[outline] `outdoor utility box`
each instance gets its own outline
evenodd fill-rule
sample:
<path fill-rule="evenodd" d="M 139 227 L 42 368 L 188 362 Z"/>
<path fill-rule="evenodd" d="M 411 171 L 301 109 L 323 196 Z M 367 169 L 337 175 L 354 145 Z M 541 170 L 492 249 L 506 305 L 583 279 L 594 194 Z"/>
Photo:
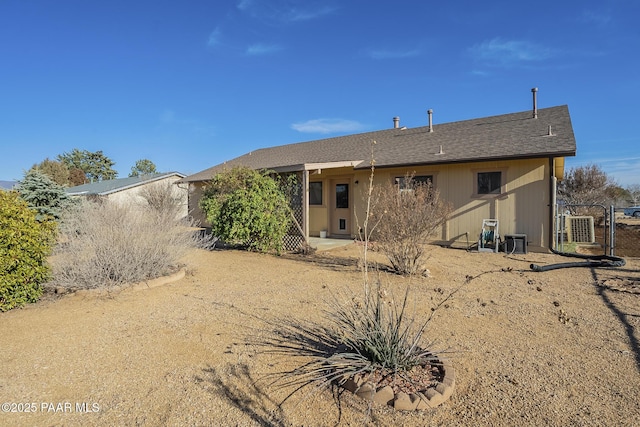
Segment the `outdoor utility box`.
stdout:
<path fill-rule="evenodd" d="M 505 253 L 522 254 L 527 254 L 527 234 L 511 234 L 509 235 L 505 235 Z"/>

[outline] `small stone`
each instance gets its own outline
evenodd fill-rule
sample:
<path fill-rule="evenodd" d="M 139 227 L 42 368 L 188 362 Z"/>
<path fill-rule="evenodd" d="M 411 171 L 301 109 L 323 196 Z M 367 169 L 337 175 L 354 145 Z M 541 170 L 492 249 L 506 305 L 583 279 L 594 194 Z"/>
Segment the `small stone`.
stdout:
<path fill-rule="evenodd" d="M 394 398 L 394 393 L 392 387 L 388 385 L 384 387 L 377 390 L 373 398 L 374 402 L 385 405 L 392 405 Z"/>
<path fill-rule="evenodd" d="M 536 289 L 539 293 L 540 292 L 542 291 L 542 288 L 539 286 L 537 286 Z"/>
<path fill-rule="evenodd" d="M 426 390 L 425 395 L 428 399 L 430 408 L 431 407 L 435 407 L 440 404 L 444 402 L 445 400 L 444 396 L 438 392 L 433 388 L 430 388 Z"/>
<path fill-rule="evenodd" d="M 355 392 L 356 395 L 366 400 L 373 400 L 373 398 L 375 394 L 375 389 L 371 383 L 365 383 L 360 386 Z"/>
<path fill-rule="evenodd" d="M 442 383 L 438 383 L 435 389 L 437 392 L 443 395 L 444 395 L 447 390 L 447 389 L 446 385 Z"/>
<path fill-rule="evenodd" d="M 399 392 L 396 396 L 394 403 L 394 409 L 398 410 L 402 410 L 411 411 L 415 410 L 419 403 L 419 399 L 412 400 L 408 394 L 403 392 Z"/>
<path fill-rule="evenodd" d="M 554 301 L 553 304 L 553 305 L 557 307 L 561 305 L 560 304 L 558 301 Z"/>
<path fill-rule="evenodd" d="M 418 399 L 418 403 L 416 409 L 419 410 L 423 410 L 427 409 L 432 408 L 430 401 L 427 398 L 424 394 L 418 392 L 416 395 Z"/>

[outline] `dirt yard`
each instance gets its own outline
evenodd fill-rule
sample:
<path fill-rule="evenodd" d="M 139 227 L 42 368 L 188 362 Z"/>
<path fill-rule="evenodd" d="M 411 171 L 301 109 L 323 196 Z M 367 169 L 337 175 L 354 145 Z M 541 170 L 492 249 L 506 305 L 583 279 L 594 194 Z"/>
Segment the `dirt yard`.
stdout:
<path fill-rule="evenodd" d="M 192 252 L 186 277 L 174 283 L 143 290 L 126 290 L 109 295 L 79 295 L 51 296 L 26 308 L 0 314 L 0 404 L 0 425 L 13 426 L 163 425 L 180 426 L 302 426 L 365 425 L 403 426 L 448 425 L 498 426 L 627 426 L 640 425 L 640 259 L 628 260 L 627 266 L 616 270 L 576 268 L 537 273 L 529 270 L 530 263 L 551 264 L 575 260 L 547 254 L 512 255 L 479 253 L 433 247 L 427 264 L 432 277 L 412 279 L 381 273 L 382 284 L 398 295 L 410 284 L 417 314 L 424 318 L 435 304 L 455 289 L 462 287 L 435 315 L 426 334 L 437 349 L 448 350 L 456 371 L 456 389 L 451 399 L 430 412 L 401 413 L 376 405 L 367 417 L 365 403 L 347 393 L 336 399 L 329 390 L 298 396 L 278 407 L 287 391 L 270 388 L 263 375 L 295 366 L 292 360 L 266 353 L 251 343 L 270 334 L 270 323 L 289 318 L 323 322 L 325 300 L 348 287 L 357 292 L 361 287 L 361 276 L 356 267 L 358 248 L 352 245 L 307 257 L 279 257 L 234 251 Z M 466 275 L 477 277 L 465 285 Z M 379 253 L 370 255 L 384 262 Z"/>

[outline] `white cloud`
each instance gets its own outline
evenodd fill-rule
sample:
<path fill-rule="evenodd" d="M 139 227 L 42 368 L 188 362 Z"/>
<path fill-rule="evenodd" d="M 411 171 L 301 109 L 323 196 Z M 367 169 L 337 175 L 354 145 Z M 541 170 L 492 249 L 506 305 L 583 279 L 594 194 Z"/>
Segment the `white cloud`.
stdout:
<path fill-rule="evenodd" d="M 611 15 L 607 12 L 598 12 L 591 10 L 584 10 L 579 18 L 580 21 L 587 24 L 594 24 L 599 27 L 603 27 L 609 24 L 612 20 Z"/>
<path fill-rule="evenodd" d="M 177 115 L 174 110 L 166 109 L 159 115 L 160 122 L 163 129 L 178 129 L 182 132 L 186 131 L 198 135 L 208 135 L 210 136 L 215 134 L 215 128 L 197 119 L 181 117 Z"/>
<path fill-rule="evenodd" d="M 337 9 L 330 7 L 326 6 L 321 8 L 313 10 L 309 9 L 305 10 L 293 8 L 286 11 L 282 16 L 283 20 L 294 22 L 307 21 L 319 18 L 326 15 L 330 14 Z"/>
<path fill-rule="evenodd" d="M 313 20 L 332 13 L 338 8 L 319 4 L 315 5 L 309 5 L 307 0 L 303 1 L 299 0 L 263 0 L 259 1 L 249 0 L 240 0 L 236 6 L 241 12 L 246 13 L 257 19 L 284 22 L 299 22 Z"/>
<path fill-rule="evenodd" d="M 253 0 L 240 0 L 237 5 L 237 8 L 243 11 L 250 9 L 253 5 Z"/>
<path fill-rule="evenodd" d="M 209 36 L 207 41 L 207 45 L 211 47 L 215 47 L 221 43 L 221 31 L 219 27 L 218 27 L 211 32 Z"/>
<path fill-rule="evenodd" d="M 299 123 L 295 123 L 291 125 L 291 128 L 297 131 L 305 133 L 318 133 L 322 134 L 356 132 L 364 129 L 364 125 L 356 121 L 340 119 L 329 119 L 323 118 L 321 119 L 314 119 Z"/>
<path fill-rule="evenodd" d="M 505 66 L 529 63 L 545 60 L 552 56 L 552 50 L 540 45 L 526 41 L 516 40 L 506 40 L 499 38 L 495 38 L 474 46 L 470 50 L 473 56 L 480 61 L 494 65 L 501 65 Z"/>
<path fill-rule="evenodd" d="M 265 55 L 277 52 L 283 49 L 281 46 L 273 44 L 270 45 L 268 44 L 257 43 L 248 47 L 246 51 L 247 55 Z"/>
<path fill-rule="evenodd" d="M 366 53 L 373 59 L 399 59 L 413 57 L 420 55 L 420 49 L 407 50 L 403 50 L 395 49 L 391 50 L 379 49 L 371 49 Z"/>

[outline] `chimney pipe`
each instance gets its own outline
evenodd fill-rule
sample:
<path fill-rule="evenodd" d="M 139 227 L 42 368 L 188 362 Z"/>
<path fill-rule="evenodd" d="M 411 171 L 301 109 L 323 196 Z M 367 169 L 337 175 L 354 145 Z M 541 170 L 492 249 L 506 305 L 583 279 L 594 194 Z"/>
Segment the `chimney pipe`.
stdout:
<path fill-rule="evenodd" d="M 531 91 L 533 95 L 533 118 L 536 119 L 538 118 L 537 99 L 537 94 L 538 88 L 535 88 L 535 87 L 531 89 Z"/>
<path fill-rule="evenodd" d="M 433 111 L 434 110 L 430 109 L 426 112 L 428 112 L 429 126 L 429 132 L 433 132 L 433 124 L 432 119 Z"/>
<path fill-rule="evenodd" d="M 399 128 L 399 124 L 400 118 L 396 116 L 396 117 L 393 118 L 394 126 L 395 129 L 398 129 Z"/>

